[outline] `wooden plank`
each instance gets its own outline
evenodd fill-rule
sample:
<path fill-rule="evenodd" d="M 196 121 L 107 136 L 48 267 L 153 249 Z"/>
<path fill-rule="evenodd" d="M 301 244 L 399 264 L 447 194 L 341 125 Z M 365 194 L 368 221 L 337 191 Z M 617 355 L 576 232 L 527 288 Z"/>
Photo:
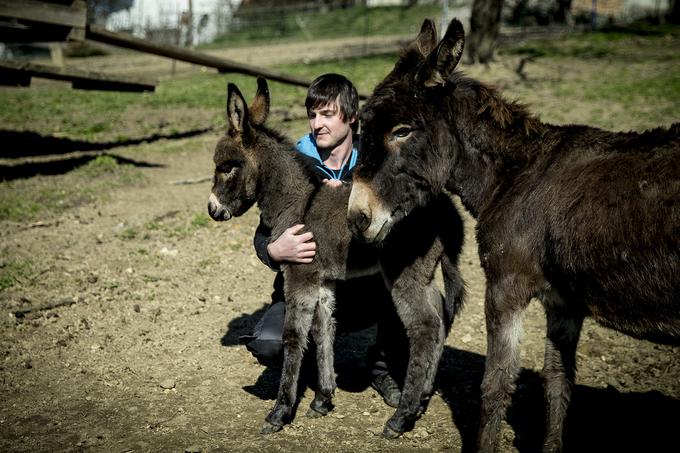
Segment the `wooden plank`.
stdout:
<path fill-rule="evenodd" d="M 45 1 L 29 0 L 0 0 L 0 16 L 29 21 L 69 27 L 74 27 L 85 28 L 87 20 L 87 10 L 85 1 L 81 0 L 75 0 L 70 5 L 66 5 L 51 3 Z"/>
<path fill-rule="evenodd" d="M 117 46 L 153 54 L 173 59 L 215 68 L 222 72 L 230 72 L 256 76 L 261 76 L 271 80 L 304 87 L 309 87 L 310 81 L 285 74 L 253 66 L 191 50 L 179 46 L 158 44 L 123 33 L 117 33 L 109 31 L 104 28 L 91 25 L 87 25 L 85 38 Z"/>
<path fill-rule="evenodd" d="M 138 92 L 155 90 L 155 83 L 135 78 L 120 76 L 115 76 L 94 72 L 77 70 L 72 68 L 62 68 L 17 61 L 0 61 L 0 75 L 3 81 L 13 82 L 13 78 L 19 80 L 25 80 L 25 77 L 39 77 L 72 82 L 73 89 L 89 89 Z"/>
<path fill-rule="evenodd" d="M 104 28 L 91 25 L 87 25 L 85 38 L 121 47 L 153 54 L 173 59 L 218 69 L 219 73 L 238 73 L 255 76 L 261 76 L 273 81 L 299 86 L 307 88 L 311 82 L 294 76 L 262 68 L 244 64 L 231 60 L 217 57 L 178 46 L 172 45 L 161 45 L 123 33 L 117 33 L 109 31 Z M 369 95 L 359 92 L 360 99 L 367 99 Z"/>

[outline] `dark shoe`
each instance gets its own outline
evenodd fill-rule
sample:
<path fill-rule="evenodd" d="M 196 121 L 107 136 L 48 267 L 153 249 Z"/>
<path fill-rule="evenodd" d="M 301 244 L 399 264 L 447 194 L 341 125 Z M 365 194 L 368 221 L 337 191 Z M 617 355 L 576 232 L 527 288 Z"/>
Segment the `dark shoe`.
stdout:
<path fill-rule="evenodd" d="M 401 391 L 399 387 L 392 377 L 391 377 L 387 371 L 374 376 L 371 386 L 382 396 L 385 403 L 392 407 L 398 407 L 401 395 Z"/>
<path fill-rule="evenodd" d="M 247 349 L 258 361 L 261 365 L 276 369 L 282 369 L 283 357 L 282 345 L 280 341 L 264 340 L 259 339 L 251 335 L 239 337 L 239 342 L 245 345 Z"/>

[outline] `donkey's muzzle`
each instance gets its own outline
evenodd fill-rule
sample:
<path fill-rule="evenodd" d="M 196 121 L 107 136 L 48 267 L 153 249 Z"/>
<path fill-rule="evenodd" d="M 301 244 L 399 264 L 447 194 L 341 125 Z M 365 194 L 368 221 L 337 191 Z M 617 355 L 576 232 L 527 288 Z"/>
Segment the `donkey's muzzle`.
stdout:
<path fill-rule="evenodd" d="M 222 204 L 214 194 L 211 194 L 208 201 L 208 210 L 209 214 L 213 220 L 218 221 L 224 221 L 229 220 L 232 216 L 229 210 Z"/>
<path fill-rule="evenodd" d="M 368 213 L 360 209 L 350 210 L 348 213 L 348 225 L 353 236 L 358 237 L 362 237 L 367 228 L 371 225 L 371 220 Z"/>

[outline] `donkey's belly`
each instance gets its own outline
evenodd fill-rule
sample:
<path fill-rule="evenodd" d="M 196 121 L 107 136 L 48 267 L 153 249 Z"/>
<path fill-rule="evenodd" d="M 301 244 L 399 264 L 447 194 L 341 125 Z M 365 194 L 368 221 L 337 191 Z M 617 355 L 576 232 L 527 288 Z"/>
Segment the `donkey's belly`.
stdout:
<path fill-rule="evenodd" d="M 345 279 L 361 277 L 376 274 L 380 272 L 379 263 L 379 254 L 376 248 L 360 242 L 352 241 L 349 245 L 345 269 L 346 276 Z"/>

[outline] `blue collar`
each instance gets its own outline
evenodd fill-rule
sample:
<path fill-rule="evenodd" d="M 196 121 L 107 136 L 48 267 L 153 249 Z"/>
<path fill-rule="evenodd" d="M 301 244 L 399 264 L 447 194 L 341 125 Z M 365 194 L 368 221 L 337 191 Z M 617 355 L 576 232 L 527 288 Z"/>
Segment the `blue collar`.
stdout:
<path fill-rule="evenodd" d="M 297 140 L 296 147 L 297 151 L 313 160 L 315 165 L 315 168 L 330 179 L 337 180 L 341 180 L 350 172 L 357 162 L 358 154 L 357 148 L 354 144 L 357 140 L 353 140 L 353 146 L 350 157 L 340 170 L 334 170 L 327 167 L 322 161 L 315 141 L 312 134 L 310 133 Z"/>

